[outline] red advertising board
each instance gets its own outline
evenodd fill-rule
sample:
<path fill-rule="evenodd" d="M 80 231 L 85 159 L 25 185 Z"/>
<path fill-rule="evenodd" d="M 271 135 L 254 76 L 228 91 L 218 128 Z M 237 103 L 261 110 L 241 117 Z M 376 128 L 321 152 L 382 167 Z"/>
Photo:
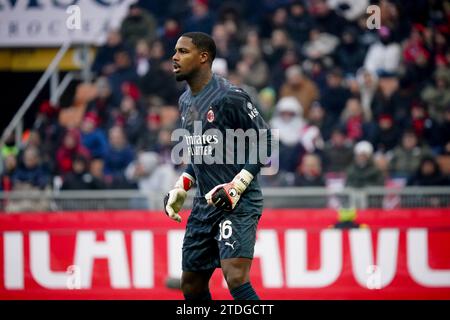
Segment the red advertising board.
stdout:
<path fill-rule="evenodd" d="M 369 227 L 360 229 L 340 230 L 329 227 L 336 221 L 336 210 L 268 209 L 264 213 L 259 225 L 251 276 L 252 284 L 262 299 L 450 299 L 450 209 L 401 209 L 388 211 L 372 209 L 358 211 L 358 220 Z M 170 220 L 160 212 L 136 211 L 35 213 L 15 215 L 0 214 L 0 299 L 183 299 L 180 290 L 165 288 L 168 277 L 177 278 L 181 272 L 181 248 L 185 222 L 179 224 Z M 213 299 L 231 299 L 219 268 L 210 280 Z M 186 222 L 187 211 L 183 216 Z"/>

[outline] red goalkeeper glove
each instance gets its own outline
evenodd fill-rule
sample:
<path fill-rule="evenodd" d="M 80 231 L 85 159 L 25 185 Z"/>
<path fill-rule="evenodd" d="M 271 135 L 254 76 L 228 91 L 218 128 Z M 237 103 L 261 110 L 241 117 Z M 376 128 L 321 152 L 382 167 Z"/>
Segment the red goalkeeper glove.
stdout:
<path fill-rule="evenodd" d="M 221 208 L 227 211 L 230 211 L 234 209 L 241 196 L 248 186 L 253 179 L 254 178 L 252 174 L 243 168 L 234 178 L 231 182 L 219 185 L 215 187 L 206 194 L 205 198 L 208 204 Z"/>

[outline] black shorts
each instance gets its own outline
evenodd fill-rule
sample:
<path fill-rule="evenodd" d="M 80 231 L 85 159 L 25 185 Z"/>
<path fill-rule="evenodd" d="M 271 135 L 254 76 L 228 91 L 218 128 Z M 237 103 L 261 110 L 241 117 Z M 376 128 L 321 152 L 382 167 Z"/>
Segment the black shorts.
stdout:
<path fill-rule="evenodd" d="M 259 213 L 232 212 L 224 212 L 220 218 L 213 222 L 210 221 L 206 222 L 200 220 L 193 215 L 189 217 L 184 238 L 182 252 L 182 270 L 195 272 L 210 270 L 220 267 L 220 260 L 231 258 L 253 258 L 257 227 L 261 214 Z"/>

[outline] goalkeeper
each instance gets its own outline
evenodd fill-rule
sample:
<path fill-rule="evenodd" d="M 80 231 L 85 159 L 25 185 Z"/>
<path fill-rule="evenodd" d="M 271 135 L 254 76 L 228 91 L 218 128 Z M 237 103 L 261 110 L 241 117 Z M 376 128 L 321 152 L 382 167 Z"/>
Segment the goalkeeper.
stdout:
<path fill-rule="evenodd" d="M 199 32 L 185 33 L 178 39 L 173 58 L 173 71 L 177 81 L 187 81 L 188 87 L 179 100 L 182 127 L 187 133 L 184 137 L 187 144 L 191 162 L 174 187 L 164 198 L 165 213 L 172 219 L 180 222 L 182 218 L 179 214 L 189 189 L 196 183 L 197 189 L 192 210 L 188 220 L 182 250 L 182 269 L 181 288 L 186 300 L 210 300 L 209 281 L 216 267 L 221 267 L 233 299 L 259 299 L 250 282 L 249 274 L 253 257 L 257 226 L 262 212 L 263 202 L 262 194 L 256 178 L 262 166 L 259 149 L 263 145 L 264 155 L 269 156 L 271 140 L 267 125 L 260 115 L 245 91 L 232 85 L 225 79 L 212 73 L 211 68 L 216 52 L 215 42 L 208 35 Z M 227 129 L 240 130 L 250 135 L 248 139 L 259 143 L 247 143 L 242 151 L 237 143 L 230 145 L 218 137 L 226 137 Z M 206 157 L 223 155 L 223 163 L 203 161 Z M 234 161 L 226 161 L 230 152 Z M 242 154 L 246 156 L 244 161 L 237 160 Z M 196 129 L 201 122 L 201 133 Z M 248 161 L 256 155 L 257 161 Z"/>

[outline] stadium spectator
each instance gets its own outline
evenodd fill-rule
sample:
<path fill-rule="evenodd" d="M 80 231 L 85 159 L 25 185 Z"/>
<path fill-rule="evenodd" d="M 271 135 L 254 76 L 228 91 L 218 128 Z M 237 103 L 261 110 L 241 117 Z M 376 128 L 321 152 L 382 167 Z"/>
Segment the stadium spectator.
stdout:
<path fill-rule="evenodd" d="M 89 159 L 90 155 L 89 150 L 81 144 L 81 140 L 80 131 L 77 129 L 68 129 L 62 138 L 62 143 L 59 147 L 56 153 L 57 167 L 59 175 L 64 175 L 72 170 L 73 165 L 72 164 L 74 157 L 80 155 L 84 156 Z"/>
<path fill-rule="evenodd" d="M 308 153 L 303 156 L 300 164 L 297 168 L 295 175 L 294 186 L 310 187 L 325 187 L 325 180 L 323 175 L 321 161 L 319 157 L 314 154 Z"/>
<path fill-rule="evenodd" d="M 355 97 L 351 97 L 346 101 L 346 106 L 341 115 L 341 125 L 346 129 L 347 139 L 353 142 L 359 141 L 368 136 L 370 136 L 371 127 L 371 123 L 365 121 L 362 107 L 361 106 L 359 98 Z"/>
<path fill-rule="evenodd" d="M 172 187 L 178 176 L 174 168 L 171 164 L 161 164 L 160 159 L 158 154 L 154 152 L 140 152 L 138 155 L 136 160 L 129 164 L 125 171 L 125 175 L 129 181 L 137 183 L 140 191 L 144 193 L 151 191 L 156 192 L 161 192 L 161 194 L 168 192 Z"/>
<path fill-rule="evenodd" d="M 115 53 L 114 57 L 114 61 L 116 69 L 113 73 L 108 76 L 108 80 L 110 84 L 112 94 L 115 101 L 120 101 L 123 95 L 123 91 L 122 86 L 125 83 L 137 83 L 138 79 L 138 76 L 134 67 L 133 66 L 133 62 L 129 52 L 124 49 L 120 49 Z"/>
<path fill-rule="evenodd" d="M 301 131 L 306 125 L 303 115 L 303 111 L 302 107 L 295 97 L 284 97 L 279 100 L 276 106 L 276 113 L 270 123 L 272 128 L 278 129 L 280 148 L 279 158 L 280 160 L 280 170 L 294 172 L 296 168 L 301 155 L 304 149 L 300 143 Z"/>
<path fill-rule="evenodd" d="M 282 55 L 280 60 L 272 66 L 271 71 L 269 77 L 270 77 L 269 82 L 270 86 L 274 88 L 280 88 L 284 82 L 285 78 L 286 71 L 289 67 L 300 64 L 300 59 L 299 54 L 296 49 L 292 47 L 285 50 Z"/>
<path fill-rule="evenodd" d="M 450 181 L 448 177 L 444 176 L 435 158 L 430 156 L 423 157 L 415 174 L 408 179 L 407 186 L 446 186 L 450 185 Z"/>
<path fill-rule="evenodd" d="M 415 133 L 413 130 L 407 130 L 403 133 L 401 141 L 401 145 L 397 146 L 392 152 L 392 157 L 390 161 L 390 170 L 392 175 L 399 177 L 407 178 L 416 172 L 423 157 L 427 156 L 431 154 L 431 150 L 426 146 L 421 146 Z"/>
<path fill-rule="evenodd" d="M 144 74 L 140 75 L 139 79 L 137 83 L 142 94 L 146 98 L 159 97 L 157 98 L 163 99 L 164 103 L 176 103 L 179 95 L 180 91 L 172 74 L 165 66 L 164 58 L 165 52 L 163 41 L 157 40 L 152 43 L 150 50 L 148 64 L 148 69 Z"/>
<path fill-rule="evenodd" d="M 72 171 L 66 174 L 63 178 L 62 190 L 86 190 L 103 189 L 104 185 L 100 180 L 93 176 L 89 172 L 89 160 L 81 156 L 76 156 L 72 163 Z"/>
<path fill-rule="evenodd" d="M 338 124 L 331 121 L 330 117 L 327 116 L 326 112 L 320 102 L 317 101 L 312 104 L 308 117 L 308 124 L 316 126 L 320 130 L 321 136 L 327 142 L 330 138 L 332 130 L 337 127 Z"/>
<path fill-rule="evenodd" d="M 417 25 L 412 28 L 410 36 L 405 42 L 403 49 L 403 61 L 406 68 L 406 72 L 411 80 L 415 82 L 417 87 L 422 87 L 423 83 L 429 79 L 431 74 L 433 65 L 430 52 L 425 43 L 423 33 L 425 28 L 421 25 Z"/>
<path fill-rule="evenodd" d="M 104 171 L 104 160 L 100 158 L 94 158 L 90 161 L 89 166 L 89 174 L 94 178 L 95 182 L 96 189 L 110 189 L 111 187 L 112 181 L 113 183 L 111 176 L 105 176 Z"/>
<path fill-rule="evenodd" d="M 417 102 L 412 105 L 409 119 L 406 120 L 407 125 L 405 126 L 412 128 L 419 139 L 425 142 L 434 150 L 439 151 L 439 147 L 442 143 L 442 137 L 440 136 L 438 123 L 432 118 L 428 115 L 428 113 L 423 104 Z"/>
<path fill-rule="evenodd" d="M 286 27 L 288 31 L 291 38 L 297 43 L 301 45 L 307 41 L 309 33 L 313 26 L 313 21 L 306 9 L 304 1 L 295 0 L 291 3 L 289 7 L 289 14 Z"/>
<path fill-rule="evenodd" d="M 369 141 L 360 141 L 355 145 L 354 150 L 354 161 L 347 170 L 346 186 L 357 188 L 362 188 L 370 186 L 382 186 L 384 182 L 384 178 L 381 171 L 376 167 L 373 161 L 373 148 Z"/>
<path fill-rule="evenodd" d="M 261 51 L 257 48 L 248 46 L 243 48 L 242 52 L 242 58 L 237 64 L 236 68 L 238 73 L 242 78 L 244 83 L 255 88 L 259 90 L 266 86 L 268 79 L 269 75 L 269 71 L 268 67 L 266 63 L 262 58 Z"/>
<path fill-rule="evenodd" d="M 133 188 L 126 180 L 124 174 L 126 168 L 134 159 L 135 155 L 133 150 L 127 140 L 124 130 L 119 126 L 114 126 L 109 131 L 109 143 L 105 158 L 104 167 L 105 175 L 109 176 L 108 179 L 112 179 L 112 185 L 116 188 Z"/>
<path fill-rule="evenodd" d="M 317 126 L 307 123 L 301 131 L 300 141 L 304 149 L 309 153 L 314 153 L 321 154 L 324 146 L 324 142 L 320 132 L 320 130 Z"/>
<path fill-rule="evenodd" d="M 103 130 L 99 129 L 97 125 L 99 121 L 98 117 L 95 113 L 89 112 L 85 116 L 81 124 L 81 141 L 83 146 L 87 148 L 90 154 L 94 158 L 104 158 L 106 155 L 107 144 L 107 140 Z"/>
<path fill-rule="evenodd" d="M 208 0 L 193 0 L 191 3 L 191 13 L 185 21 L 184 24 L 184 28 L 183 28 L 185 32 L 192 32 L 190 31 L 202 32 L 210 34 L 213 28 L 214 20 L 208 6 Z"/>
<path fill-rule="evenodd" d="M 364 63 L 364 68 L 371 72 L 376 72 L 378 75 L 383 74 L 388 74 L 392 75 L 398 73 L 398 68 L 400 64 L 401 54 L 401 49 L 400 45 L 392 40 L 392 36 L 391 31 L 388 27 L 382 26 L 379 30 L 379 41 L 375 43 L 370 46 L 366 55 Z"/>
<path fill-rule="evenodd" d="M 287 33 L 287 31 L 283 29 L 274 29 L 271 33 L 269 40 L 263 42 L 263 50 L 265 57 L 270 69 L 279 62 L 287 50 L 293 47 L 293 44 Z"/>
<path fill-rule="evenodd" d="M 286 70 L 286 82 L 281 86 L 280 91 L 280 97 L 288 97 L 292 96 L 296 98 L 302 107 L 303 109 L 303 114 L 307 116 L 312 103 L 319 99 L 319 91 L 317 87 L 303 72 L 299 65 L 293 65 Z"/>
<path fill-rule="evenodd" d="M 165 40 L 161 42 L 164 48 L 165 53 L 171 53 L 176 44 L 177 40 L 181 35 L 182 33 L 180 22 L 174 17 L 169 17 L 168 19 L 164 21 L 164 24 L 162 34 L 159 39 L 163 39 Z"/>
<path fill-rule="evenodd" d="M 311 60 L 323 58 L 333 53 L 339 43 L 339 38 L 330 33 L 322 32 L 320 27 L 314 27 L 309 34 L 309 40 L 303 46 L 302 51 L 305 56 Z"/>
<path fill-rule="evenodd" d="M 337 47 L 335 55 L 337 65 L 341 67 L 345 75 L 346 74 L 351 74 L 353 77 L 362 64 L 363 64 L 365 56 L 365 51 L 363 47 L 358 43 L 357 31 L 353 28 L 346 28 L 343 33 L 341 41 L 339 46 Z"/>
<path fill-rule="evenodd" d="M 19 165 L 13 177 L 13 182 L 14 190 L 22 190 L 39 189 L 43 189 L 49 186 L 50 180 L 50 175 L 47 171 L 42 164 L 38 149 L 31 146 L 25 149 L 23 157 L 23 164 Z"/>
<path fill-rule="evenodd" d="M 335 36 L 339 37 L 341 33 L 348 24 L 346 20 L 337 14 L 333 9 L 332 11 L 326 0 L 314 0 L 310 2 L 309 11 L 312 16 L 314 20 L 315 25 L 320 25 L 324 30 L 324 32 L 335 35 Z"/>
<path fill-rule="evenodd" d="M 123 97 L 120 106 L 120 112 L 117 116 L 115 120 L 115 125 L 123 127 L 128 142 L 132 145 L 136 145 L 139 136 L 144 128 L 145 124 L 145 116 L 138 103 L 132 96 L 127 95 Z"/>
<path fill-rule="evenodd" d="M 274 1 L 273 5 L 274 7 L 270 9 L 270 13 L 264 17 L 264 21 L 261 25 L 261 34 L 264 38 L 268 38 L 273 30 L 286 30 L 288 21 L 288 13 L 284 4 L 285 3 L 278 3 L 281 1 Z"/>
<path fill-rule="evenodd" d="M 146 40 L 142 39 L 139 39 L 136 44 L 135 53 L 135 59 L 134 57 L 136 72 L 139 77 L 141 77 L 147 73 L 150 67 L 149 58 L 150 60 L 150 48 L 149 44 Z"/>
<path fill-rule="evenodd" d="M 446 109 L 450 104 L 450 68 L 442 68 L 435 71 L 434 77 L 435 83 L 426 87 L 421 94 L 422 99 L 428 104 L 430 116 L 436 121 L 440 123 L 444 118 L 444 113 Z"/>
<path fill-rule="evenodd" d="M 382 114 L 379 118 L 375 128 L 374 133 L 371 137 L 371 142 L 377 152 L 385 153 L 391 150 L 397 146 L 399 139 L 401 133 L 398 127 L 399 126 L 395 126 L 392 115 L 388 114 Z"/>
<path fill-rule="evenodd" d="M 114 56 L 118 50 L 123 49 L 124 45 L 119 31 L 115 30 L 109 31 L 107 36 L 106 43 L 97 49 L 96 55 L 92 65 L 91 70 L 98 76 L 102 75 L 107 76 L 113 73 L 116 69 L 114 62 Z"/>
<path fill-rule="evenodd" d="M 106 77 L 98 77 L 95 83 L 96 91 L 97 92 L 96 97 L 87 103 L 86 113 L 95 113 L 98 117 L 98 127 L 106 131 L 112 124 L 113 120 L 115 116 L 118 112 L 118 106 L 119 102 L 115 100 L 112 94 L 110 85 Z"/>
<path fill-rule="evenodd" d="M 346 139 L 344 130 L 339 128 L 335 128 L 331 134 L 331 138 L 325 145 L 323 152 L 325 172 L 344 173 L 351 163 L 353 158 L 353 154 L 352 145 Z"/>
<path fill-rule="evenodd" d="M 240 58 L 240 53 L 238 44 L 231 37 L 226 28 L 224 24 L 219 23 L 214 25 L 212 32 L 212 36 L 216 44 L 216 54 L 217 58 L 222 58 L 226 61 L 229 68 L 234 70 Z M 252 42 L 250 42 L 252 46 L 256 45 Z M 259 45 L 255 47 L 259 49 Z M 253 39 L 253 41 L 259 41 L 254 39 Z"/>
<path fill-rule="evenodd" d="M 359 68 L 356 74 L 356 81 L 358 85 L 360 96 L 361 101 L 361 105 L 363 109 L 365 119 L 369 121 L 373 120 L 372 113 L 372 102 L 376 92 L 378 88 L 378 78 L 376 74 L 369 71 L 363 68 Z"/>
<path fill-rule="evenodd" d="M 384 75 L 378 78 L 378 87 L 372 100 L 371 108 L 372 118 L 377 119 L 383 114 L 391 114 L 397 124 L 401 124 L 404 121 L 403 112 L 402 112 L 404 108 L 409 108 L 412 102 L 412 97 L 408 97 L 406 101 L 402 99 L 399 94 L 399 77 Z"/>
<path fill-rule="evenodd" d="M 155 147 L 155 151 L 160 155 L 161 163 L 172 163 L 172 148 L 174 144 L 174 143 L 171 138 L 172 130 L 172 126 L 164 126 L 158 133 L 158 137 L 157 142 Z"/>
<path fill-rule="evenodd" d="M 136 44 L 140 39 L 144 39 L 150 42 L 156 38 L 157 26 L 156 20 L 152 14 L 144 9 L 138 4 L 131 4 L 129 8 L 128 14 L 122 22 L 120 29 L 120 33 L 125 43 L 131 48 L 135 48 Z"/>
<path fill-rule="evenodd" d="M 13 154 L 8 154 L 3 160 L 4 164 L 3 165 L 4 168 L 0 176 L 0 191 L 7 192 L 13 190 L 14 175 L 17 169 L 18 164 L 16 156 Z"/>
<path fill-rule="evenodd" d="M 144 130 L 140 132 L 137 143 L 136 148 L 139 151 L 154 151 L 156 147 L 158 139 L 158 135 L 161 128 L 161 118 L 158 110 L 151 110 L 146 117 L 145 126 Z"/>
<path fill-rule="evenodd" d="M 344 87 L 343 81 L 342 72 L 339 68 L 334 68 L 328 72 L 326 79 L 326 86 L 321 95 L 320 104 L 325 108 L 327 115 L 331 120 L 329 121 L 332 123 L 338 123 L 341 113 L 344 109 L 347 101 L 350 97 L 350 91 Z"/>

